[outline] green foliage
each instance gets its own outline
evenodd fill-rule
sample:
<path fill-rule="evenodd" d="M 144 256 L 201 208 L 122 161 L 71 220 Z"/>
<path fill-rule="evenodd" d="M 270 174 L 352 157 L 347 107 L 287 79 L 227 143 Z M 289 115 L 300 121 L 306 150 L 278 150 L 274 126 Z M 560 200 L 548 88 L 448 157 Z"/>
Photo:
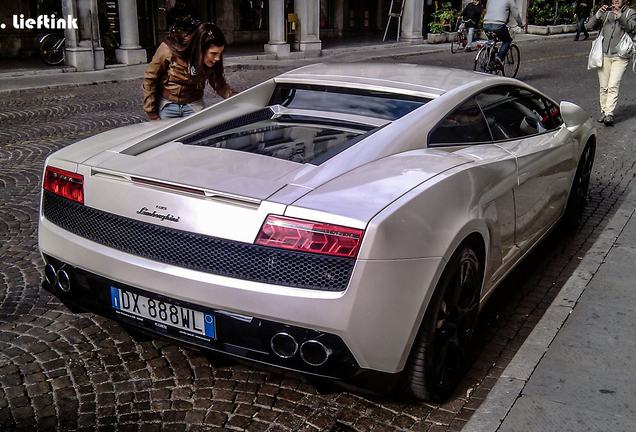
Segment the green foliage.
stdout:
<path fill-rule="evenodd" d="M 532 0 L 528 9 L 528 23 L 536 25 L 543 26 L 559 24 L 572 24 L 578 22 L 574 17 L 575 4 L 558 1 L 558 7 L 556 11 L 558 14 L 555 15 L 555 0 Z"/>
<path fill-rule="evenodd" d="M 530 6 L 528 9 L 528 20 L 530 24 L 541 26 L 552 25 L 554 22 L 554 6 L 545 3 L 540 1 L 532 1 Z"/>
<path fill-rule="evenodd" d="M 444 32 L 445 30 L 444 26 L 440 23 L 442 22 L 433 22 L 429 23 L 429 31 L 432 33 L 439 34 Z"/>
<path fill-rule="evenodd" d="M 429 24 L 429 29 L 431 33 L 441 33 L 445 31 L 452 31 L 456 30 L 457 20 L 460 11 L 453 9 L 451 2 L 444 2 L 430 16 L 435 20 Z"/>
<path fill-rule="evenodd" d="M 574 24 L 578 23 L 578 20 L 574 18 L 574 14 L 575 6 L 574 4 L 567 4 L 559 3 L 559 10 L 560 22 L 563 24 Z"/>

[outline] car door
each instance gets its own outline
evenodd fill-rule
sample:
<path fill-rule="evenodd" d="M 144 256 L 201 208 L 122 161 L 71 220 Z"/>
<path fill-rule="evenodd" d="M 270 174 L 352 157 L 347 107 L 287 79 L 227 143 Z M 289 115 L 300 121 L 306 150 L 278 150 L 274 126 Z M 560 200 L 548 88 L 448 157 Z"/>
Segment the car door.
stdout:
<path fill-rule="evenodd" d="M 469 176 L 473 193 L 472 201 L 479 209 L 479 217 L 487 221 L 490 228 L 491 242 L 488 274 L 495 280 L 511 266 L 520 251 L 515 245 L 515 216 L 513 190 L 517 182 L 517 167 L 514 155 L 494 144 L 489 126 L 475 98 L 470 98 L 448 114 L 433 128 L 428 137 L 428 147 L 442 149 L 466 156 L 474 161 L 469 169 Z"/>
<path fill-rule="evenodd" d="M 499 86 L 483 92 L 477 96 L 477 100 L 484 113 L 496 144 L 514 155 L 517 161 L 518 179 L 514 191 L 516 229 L 515 242 L 524 252 L 548 230 L 563 213 L 571 184 L 571 172 L 576 162 L 574 140 L 560 130 L 562 122 L 557 106 L 542 96 L 527 89 L 515 86 Z"/>

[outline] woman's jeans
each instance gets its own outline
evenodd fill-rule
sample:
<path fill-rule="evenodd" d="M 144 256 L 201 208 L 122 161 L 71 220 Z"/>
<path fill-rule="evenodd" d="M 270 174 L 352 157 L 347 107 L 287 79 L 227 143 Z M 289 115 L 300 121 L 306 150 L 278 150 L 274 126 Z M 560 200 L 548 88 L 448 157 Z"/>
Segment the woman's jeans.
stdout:
<path fill-rule="evenodd" d="M 601 111 L 605 116 L 614 115 L 614 110 L 617 104 L 619 88 L 623 75 L 629 64 L 629 59 L 623 58 L 618 56 L 612 57 L 604 56 L 602 68 L 598 68 L 598 73 L 600 88 L 599 97 L 600 95 L 600 107 Z"/>
<path fill-rule="evenodd" d="M 473 38 L 475 30 L 475 28 L 474 27 L 470 27 L 468 28 L 467 43 L 466 47 L 472 47 Z"/>
<path fill-rule="evenodd" d="M 483 27 L 484 31 L 489 32 L 493 32 L 502 43 L 497 55 L 498 58 L 503 62 L 511 44 L 512 40 L 506 24 L 484 24 Z"/>
<path fill-rule="evenodd" d="M 589 34 L 585 26 L 585 20 L 588 18 L 581 18 L 579 19 L 578 28 L 575 36 L 575 40 L 578 40 L 579 38 L 580 33 L 583 32 L 585 36 L 586 39 L 589 38 Z"/>
<path fill-rule="evenodd" d="M 186 104 L 182 104 L 170 103 L 164 106 L 159 112 L 159 116 L 161 120 L 167 119 L 185 117 L 189 116 L 194 114 L 195 112 L 191 107 Z"/>

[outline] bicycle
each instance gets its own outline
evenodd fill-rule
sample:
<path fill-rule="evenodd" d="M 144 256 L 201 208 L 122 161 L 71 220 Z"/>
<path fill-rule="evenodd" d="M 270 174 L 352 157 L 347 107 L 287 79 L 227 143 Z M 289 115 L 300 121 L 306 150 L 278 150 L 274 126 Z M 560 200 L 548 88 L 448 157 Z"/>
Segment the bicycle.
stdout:
<path fill-rule="evenodd" d="M 48 65 L 56 65 L 61 64 L 64 60 L 65 37 L 52 33 L 44 36 L 39 40 L 40 46 L 39 50 L 41 59 Z M 106 34 L 101 37 L 101 44 L 104 49 L 104 58 L 107 63 L 115 57 L 115 51 L 117 47 L 117 44 L 114 38 L 110 34 Z"/>
<path fill-rule="evenodd" d="M 468 38 L 468 31 L 470 31 L 466 28 L 466 24 L 471 20 L 465 20 L 461 18 L 461 22 L 456 33 L 451 42 L 450 50 L 453 54 L 462 49 L 466 49 Z"/>
<path fill-rule="evenodd" d="M 495 63 L 495 59 L 499 49 L 499 39 L 493 32 L 486 32 L 488 39 L 479 50 L 475 58 L 474 66 L 474 70 L 489 73 L 499 74 L 501 72 L 502 76 L 516 77 L 520 64 L 520 52 L 519 48 L 513 40 L 503 62 L 503 66 L 493 66 Z"/>

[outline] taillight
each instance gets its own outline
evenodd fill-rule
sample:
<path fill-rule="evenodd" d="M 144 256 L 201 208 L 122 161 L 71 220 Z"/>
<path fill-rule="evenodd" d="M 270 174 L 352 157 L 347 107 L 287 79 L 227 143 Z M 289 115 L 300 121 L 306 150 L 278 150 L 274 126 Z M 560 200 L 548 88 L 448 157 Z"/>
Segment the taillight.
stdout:
<path fill-rule="evenodd" d="M 293 219 L 269 215 L 256 239 L 256 244 L 287 249 L 353 258 L 357 255 L 364 232 L 363 230 L 320 223 Z"/>
<path fill-rule="evenodd" d="M 43 185 L 44 189 L 60 196 L 82 204 L 84 203 L 83 182 L 83 176 L 78 174 L 52 167 L 46 167 L 45 175 Z"/>

